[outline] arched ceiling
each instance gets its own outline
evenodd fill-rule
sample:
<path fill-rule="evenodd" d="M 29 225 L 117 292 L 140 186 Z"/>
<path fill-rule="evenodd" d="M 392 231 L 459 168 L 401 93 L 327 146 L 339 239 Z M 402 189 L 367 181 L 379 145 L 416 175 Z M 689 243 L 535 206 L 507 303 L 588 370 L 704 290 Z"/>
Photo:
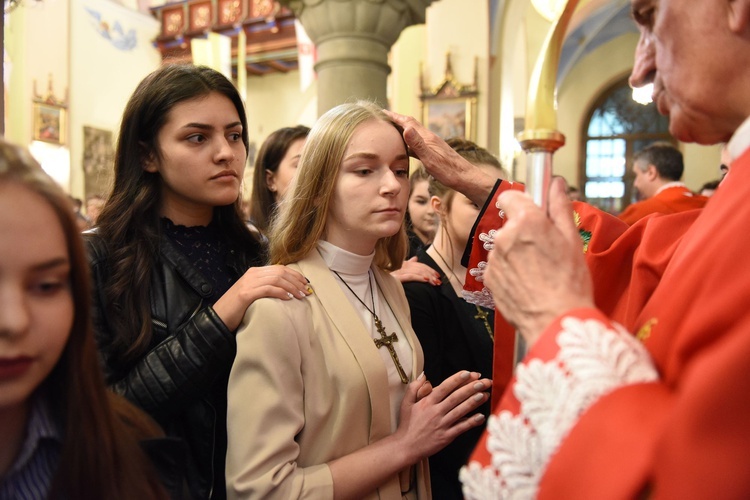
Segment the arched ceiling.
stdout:
<path fill-rule="evenodd" d="M 562 48 L 558 70 L 557 81 L 558 89 L 572 68 L 584 57 L 595 49 L 613 39 L 628 33 L 637 33 L 638 30 L 630 15 L 630 0 L 591 0 L 580 5 L 575 14 Z"/>

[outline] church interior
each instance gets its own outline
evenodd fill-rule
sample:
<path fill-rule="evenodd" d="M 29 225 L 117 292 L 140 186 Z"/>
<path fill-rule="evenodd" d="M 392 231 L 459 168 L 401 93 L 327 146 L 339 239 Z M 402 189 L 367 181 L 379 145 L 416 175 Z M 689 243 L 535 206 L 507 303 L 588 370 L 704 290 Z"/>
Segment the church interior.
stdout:
<path fill-rule="evenodd" d="M 534 67 L 565 1 L 531 0 L 4 0 L 2 117 L 5 138 L 29 148 L 40 163 L 74 198 L 107 193 L 115 140 L 123 107 L 139 80 L 165 62 L 186 61 L 209 65 L 231 76 L 246 101 L 251 148 L 246 178 L 250 178 L 254 151 L 269 133 L 283 126 L 312 125 L 318 116 L 336 104 L 357 98 L 372 99 L 397 112 L 417 117 L 442 136 L 463 135 L 497 155 L 516 180 L 525 181 L 527 160 L 517 138 L 526 127 L 529 89 L 536 85 Z M 692 191 L 719 176 L 719 145 L 681 144 L 669 135 L 667 118 L 660 116 L 652 103 L 627 85 L 639 32 L 631 18 L 629 0 L 580 0 L 563 34 L 554 84 L 557 128 L 566 142 L 554 155 L 553 172 L 579 188 L 588 201 L 616 214 L 632 201 L 632 154 L 654 140 L 675 143 L 685 156 L 685 183 Z"/>

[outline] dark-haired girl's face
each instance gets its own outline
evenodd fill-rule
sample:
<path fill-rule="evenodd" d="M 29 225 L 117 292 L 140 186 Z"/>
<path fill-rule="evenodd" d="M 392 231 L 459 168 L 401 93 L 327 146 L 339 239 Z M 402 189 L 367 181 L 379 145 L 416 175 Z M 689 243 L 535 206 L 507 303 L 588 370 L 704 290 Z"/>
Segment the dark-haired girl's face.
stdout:
<path fill-rule="evenodd" d="M 219 93 L 213 92 L 207 95 L 181 102 L 173 107 L 158 135 L 158 144 L 162 158 L 150 158 L 145 165 L 145 170 L 160 174 L 162 199 L 161 214 L 177 224 L 192 226 L 208 224 L 212 220 L 214 208 L 233 204 L 238 199 L 245 166 L 246 150 L 242 138 L 242 125 L 237 111 L 231 100 Z"/>
<path fill-rule="evenodd" d="M 0 293 L 0 414 L 8 415 L 16 411 L 24 411 L 31 396 L 56 365 L 67 342 L 73 325 L 74 309 L 70 280 L 70 262 L 65 235 L 55 211 L 42 196 L 17 183 L 0 183 Z"/>

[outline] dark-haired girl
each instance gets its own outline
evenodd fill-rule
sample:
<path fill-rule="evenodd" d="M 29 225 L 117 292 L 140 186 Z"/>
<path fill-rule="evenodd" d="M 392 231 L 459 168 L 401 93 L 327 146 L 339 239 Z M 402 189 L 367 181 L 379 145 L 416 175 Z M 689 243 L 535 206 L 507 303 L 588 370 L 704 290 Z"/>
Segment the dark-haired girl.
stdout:
<path fill-rule="evenodd" d="M 131 96 L 123 116 L 116 153 L 114 187 L 100 215 L 97 229 L 87 236 L 95 288 L 95 326 L 110 386 L 153 416 L 168 435 L 183 438 L 188 446 L 188 480 L 192 495 L 197 498 L 224 498 L 224 458 L 226 446 L 226 383 L 236 349 L 235 332 L 248 305 L 262 296 L 288 300 L 305 298 L 307 281 L 300 273 L 281 266 L 260 267 L 262 248 L 256 236 L 248 229 L 240 213 L 240 186 L 247 158 L 247 120 L 241 98 L 230 81 L 213 69 L 188 65 L 166 65 L 146 77 Z"/>

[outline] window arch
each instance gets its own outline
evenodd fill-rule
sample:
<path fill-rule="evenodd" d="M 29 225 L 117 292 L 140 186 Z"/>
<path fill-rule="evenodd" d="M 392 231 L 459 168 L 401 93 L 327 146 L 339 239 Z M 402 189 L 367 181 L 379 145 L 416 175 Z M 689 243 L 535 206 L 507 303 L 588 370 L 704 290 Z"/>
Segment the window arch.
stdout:
<path fill-rule="evenodd" d="M 582 134 L 582 159 L 583 165 L 580 171 L 580 184 L 586 201 L 608 212 L 617 214 L 635 199 L 632 184 L 633 175 L 631 170 L 633 154 L 653 142 L 659 141 L 676 142 L 668 130 L 668 118 L 659 114 L 654 103 L 643 106 L 632 99 L 632 91 L 625 77 L 605 90 L 593 105 L 584 124 L 584 130 Z"/>

